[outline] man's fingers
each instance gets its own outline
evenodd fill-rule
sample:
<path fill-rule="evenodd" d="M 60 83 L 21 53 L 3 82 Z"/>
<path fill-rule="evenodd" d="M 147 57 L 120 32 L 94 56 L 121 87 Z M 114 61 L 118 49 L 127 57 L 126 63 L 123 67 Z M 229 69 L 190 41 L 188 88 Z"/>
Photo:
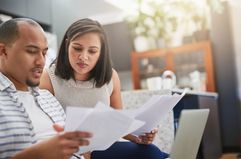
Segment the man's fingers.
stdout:
<path fill-rule="evenodd" d="M 67 132 L 63 134 L 64 137 L 68 139 L 75 140 L 79 140 L 81 138 L 88 138 L 92 137 L 92 134 L 88 132 L 81 132 L 77 131 L 75 132 Z"/>
<path fill-rule="evenodd" d="M 61 126 L 57 124 L 54 124 L 53 127 L 56 132 L 60 132 L 64 131 L 64 128 Z"/>
<path fill-rule="evenodd" d="M 79 151 L 79 147 L 71 147 L 69 148 L 64 150 L 64 155 L 72 156 L 73 154 Z"/>
<path fill-rule="evenodd" d="M 89 141 L 85 139 L 81 138 L 83 139 L 79 139 L 79 146 L 82 146 L 89 145 Z"/>

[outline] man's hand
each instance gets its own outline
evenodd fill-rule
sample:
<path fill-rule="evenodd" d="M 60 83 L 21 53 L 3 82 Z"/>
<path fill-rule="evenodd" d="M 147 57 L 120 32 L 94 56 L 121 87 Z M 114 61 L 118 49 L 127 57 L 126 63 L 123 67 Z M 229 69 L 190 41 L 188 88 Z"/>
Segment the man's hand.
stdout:
<path fill-rule="evenodd" d="M 50 138 L 35 144 L 31 146 L 16 154 L 12 159 L 23 159 L 21 158 L 28 159 L 69 159 L 74 153 L 78 151 L 80 145 L 81 146 L 88 145 L 89 143 L 88 139 L 92 136 L 90 133 L 86 132 L 81 132 L 77 131 L 71 132 L 63 132 L 64 128 L 60 126 L 56 125 L 54 125 L 54 129 L 59 133 L 53 137 Z"/>
<path fill-rule="evenodd" d="M 53 124 L 54 129 L 59 133 L 57 135 L 47 140 L 40 143 L 39 144 L 40 149 L 43 153 L 41 154 L 42 158 L 47 159 L 68 159 L 76 152 L 78 152 L 79 146 L 89 145 L 89 141 L 86 139 L 92 136 L 90 133 L 86 132 L 81 132 L 77 131 L 73 132 L 63 132 L 64 130 L 64 128 L 60 126 L 55 124 L 54 126 Z"/>

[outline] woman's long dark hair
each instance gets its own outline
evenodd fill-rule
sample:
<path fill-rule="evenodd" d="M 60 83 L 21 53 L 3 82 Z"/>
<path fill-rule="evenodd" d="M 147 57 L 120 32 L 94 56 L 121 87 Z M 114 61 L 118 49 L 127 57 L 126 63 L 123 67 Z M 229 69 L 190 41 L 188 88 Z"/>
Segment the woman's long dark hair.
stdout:
<path fill-rule="evenodd" d="M 82 19 L 75 22 L 68 28 L 65 34 L 61 43 L 57 59 L 56 60 L 56 65 L 55 74 L 60 77 L 64 79 L 68 80 L 71 78 L 75 79 L 74 76 L 74 71 L 70 64 L 69 59 L 68 52 L 68 48 L 71 41 L 87 33 L 91 33 L 93 32 L 98 34 L 101 42 L 101 49 L 100 56 L 95 66 L 90 73 L 90 76 L 88 80 L 92 79 L 93 78 L 95 83 L 95 87 L 101 87 L 105 84 L 110 82 L 112 75 L 112 66 L 109 53 L 109 49 L 107 39 L 107 37 L 102 26 L 96 21 L 89 19 L 85 18 L 87 19 Z"/>

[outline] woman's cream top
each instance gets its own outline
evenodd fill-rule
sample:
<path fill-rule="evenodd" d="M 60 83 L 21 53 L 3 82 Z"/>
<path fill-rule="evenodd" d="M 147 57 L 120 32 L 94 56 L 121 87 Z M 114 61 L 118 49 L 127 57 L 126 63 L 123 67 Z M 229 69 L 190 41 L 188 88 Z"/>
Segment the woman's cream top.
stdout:
<path fill-rule="evenodd" d="M 94 107 L 97 102 L 100 101 L 108 105 L 110 105 L 110 97 L 112 93 L 113 89 L 113 84 L 112 80 L 107 84 L 104 85 L 100 88 L 96 88 L 93 80 L 87 81 L 76 81 L 71 78 L 70 80 L 66 80 L 59 77 L 54 74 L 54 73 L 56 66 L 53 64 L 47 71 L 49 75 L 53 88 L 55 96 L 63 107 L 65 108 L 68 106 L 90 107 Z"/>

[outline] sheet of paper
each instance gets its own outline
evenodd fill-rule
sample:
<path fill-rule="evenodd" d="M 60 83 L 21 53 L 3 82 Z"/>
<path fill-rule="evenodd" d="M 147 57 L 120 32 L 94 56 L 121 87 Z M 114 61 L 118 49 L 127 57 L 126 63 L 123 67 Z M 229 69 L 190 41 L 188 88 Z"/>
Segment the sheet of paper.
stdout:
<path fill-rule="evenodd" d="M 93 133 L 93 137 L 89 139 L 90 143 L 88 146 L 80 146 L 78 154 L 81 154 L 89 151 L 100 150 L 105 150 L 115 142 L 119 140 L 122 137 L 128 134 L 129 132 L 134 130 L 140 127 L 144 124 L 144 122 L 138 121 L 125 115 L 118 110 L 108 109 L 102 109 L 101 110 L 99 106 L 96 108 L 84 108 L 87 109 L 91 109 L 89 110 L 85 110 L 80 108 L 67 107 L 67 109 L 66 132 L 70 127 L 72 131 L 75 127 L 77 128 L 74 130 L 85 131 Z M 85 116 L 84 118 L 81 118 L 80 122 L 78 122 L 80 117 L 79 114 L 81 114 Z M 84 114 L 80 112 L 84 110 Z"/>
<path fill-rule="evenodd" d="M 113 108 L 101 102 L 97 102 L 94 108 L 96 109 L 105 110 L 115 110 Z"/>
<path fill-rule="evenodd" d="M 79 150 L 78 155 L 89 151 L 100 150 L 105 150 L 115 142 L 122 137 L 132 132 L 135 135 L 140 135 L 144 133 L 149 132 L 155 128 L 165 116 L 168 112 L 172 110 L 173 108 L 178 102 L 185 94 L 185 92 L 181 95 L 172 95 L 154 96 L 139 108 L 138 109 L 124 110 L 115 110 L 104 104 L 100 102 L 96 104 L 95 108 L 87 108 L 71 107 L 67 107 L 67 116 L 65 130 L 68 131 L 72 131 L 76 130 L 83 131 L 87 131 L 93 133 L 93 137 L 89 139 L 90 143 L 88 146 L 81 146 Z"/>
<path fill-rule="evenodd" d="M 126 132 L 124 136 L 128 134 L 130 134 L 144 125 L 145 123 L 146 122 L 134 119 L 129 128 Z"/>
<path fill-rule="evenodd" d="M 137 119 L 143 121 L 145 121 L 145 124 L 141 127 L 133 132 L 131 133 L 138 136 L 139 135 L 143 134 L 152 130 L 157 127 L 160 122 L 170 110 L 171 111 L 174 107 L 181 99 L 185 94 L 185 92 L 180 95 L 168 95 L 151 98 L 150 101 L 147 102 L 147 104 L 144 104 L 145 108 L 139 108 L 141 109 L 133 113 L 132 111 L 132 114 L 134 114 L 136 120 Z"/>
<path fill-rule="evenodd" d="M 92 109 L 82 107 L 70 106 L 72 107 L 67 107 L 66 112 L 67 116 L 65 124 L 65 131 L 72 131 L 76 130 L 85 118 L 91 113 Z"/>

